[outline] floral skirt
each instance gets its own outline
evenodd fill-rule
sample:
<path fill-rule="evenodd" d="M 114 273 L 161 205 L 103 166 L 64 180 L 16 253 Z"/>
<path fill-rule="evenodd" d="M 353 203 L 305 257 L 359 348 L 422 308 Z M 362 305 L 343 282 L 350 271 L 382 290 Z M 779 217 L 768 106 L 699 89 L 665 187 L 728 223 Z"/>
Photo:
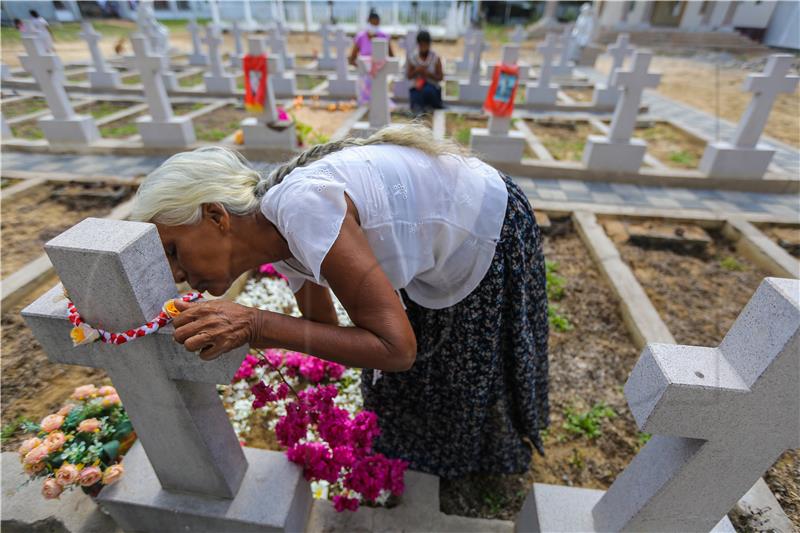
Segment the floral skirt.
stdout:
<path fill-rule="evenodd" d="M 543 455 L 542 441 L 538 433 L 548 425 L 548 329 L 545 269 L 540 231 L 527 198 L 511 179 L 503 176 L 508 192 L 508 203 L 500 238 L 489 270 L 479 285 L 464 299 L 449 308 L 429 309 L 416 304 L 401 290 L 407 313 L 417 339 L 418 357 L 410 371 L 381 374 L 377 380 L 373 369 L 363 369 L 362 385 L 365 407 L 378 415 L 382 432 L 374 447 L 389 457 L 406 459 L 413 469 L 452 479 L 475 473 L 492 474 L 522 473 L 530 467 L 532 445 Z"/>

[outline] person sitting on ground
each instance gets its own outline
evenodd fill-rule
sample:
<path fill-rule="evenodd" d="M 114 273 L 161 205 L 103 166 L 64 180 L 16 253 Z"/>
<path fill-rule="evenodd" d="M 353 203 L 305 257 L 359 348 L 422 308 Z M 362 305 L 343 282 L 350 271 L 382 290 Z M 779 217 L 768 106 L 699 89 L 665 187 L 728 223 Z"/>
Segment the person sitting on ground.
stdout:
<path fill-rule="evenodd" d="M 417 114 L 426 113 L 433 109 L 443 109 L 440 83 L 443 79 L 443 70 L 441 61 L 437 54 L 431 49 L 431 37 L 429 31 L 421 30 L 416 36 L 417 48 L 406 60 L 406 77 L 412 81 L 409 97 L 411 110 Z"/>
<path fill-rule="evenodd" d="M 366 56 L 371 58 L 372 54 L 372 39 L 377 38 L 387 39 L 388 43 L 388 53 L 390 57 L 394 56 L 389 35 L 382 31 L 380 27 L 380 17 L 375 9 L 371 9 L 368 18 L 368 27 L 355 35 L 354 40 L 354 44 L 349 57 L 349 63 L 354 66 L 358 66 L 357 62 L 358 56 Z M 369 102 L 371 94 L 371 84 L 372 80 L 371 73 L 362 69 L 359 74 L 358 93 L 358 98 L 359 104 L 364 105 Z"/>
<path fill-rule="evenodd" d="M 303 318 L 220 300 L 177 304 L 174 339 L 203 360 L 215 359 L 240 346 L 293 350 L 362 369 L 361 387 L 365 408 L 378 414 L 381 431 L 374 448 L 389 457 L 408 460 L 411 468 L 452 480 L 473 473 L 524 473 L 530 468 L 533 447 L 543 454 L 541 433 L 548 424 L 548 319 L 543 241 L 529 200 L 513 180 L 451 141 L 435 138 L 430 128 L 417 124 L 396 124 L 385 127 L 366 139 L 353 138 L 317 145 L 265 173 L 254 170 L 240 154 L 228 148 L 211 146 L 173 155 L 144 179 L 136 194 L 131 219 L 156 225 L 175 281 L 221 296 L 242 273 L 267 263 L 286 276 Z M 354 327 L 340 327 L 330 291 L 336 295 L 352 321 Z"/>

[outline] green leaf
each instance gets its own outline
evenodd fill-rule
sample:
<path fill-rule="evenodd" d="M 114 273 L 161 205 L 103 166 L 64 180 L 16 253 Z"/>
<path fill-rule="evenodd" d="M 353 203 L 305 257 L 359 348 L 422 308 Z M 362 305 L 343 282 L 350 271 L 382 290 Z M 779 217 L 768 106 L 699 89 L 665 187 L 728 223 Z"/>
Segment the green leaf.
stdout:
<path fill-rule="evenodd" d="M 113 440 L 103 445 L 102 450 L 101 459 L 108 463 L 112 462 L 117 456 L 119 451 L 120 443 L 118 440 Z"/>
<path fill-rule="evenodd" d="M 116 430 L 111 438 L 117 440 L 121 440 L 128 436 L 133 430 L 133 427 L 129 419 L 125 419 L 124 421 L 120 422 L 117 426 Z"/>

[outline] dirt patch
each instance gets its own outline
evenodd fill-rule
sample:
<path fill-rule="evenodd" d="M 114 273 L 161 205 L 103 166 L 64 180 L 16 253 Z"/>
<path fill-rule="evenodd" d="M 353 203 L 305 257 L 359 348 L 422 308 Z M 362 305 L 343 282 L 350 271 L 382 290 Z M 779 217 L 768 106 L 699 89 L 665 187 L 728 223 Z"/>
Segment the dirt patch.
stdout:
<path fill-rule="evenodd" d="M 121 77 L 121 82 L 126 85 L 134 85 L 139 84 L 141 83 L 141 79 L 139 74 L 132 74 L 134 75 L 130 75 Z"/>
<path fill-rule="evenodd" d="M 312 133 L 308 137 L 309 141 L 316 135 L 318 139 L 323 142 L 331 137 L 338 129 L 351 115 L 352 111 L 341 111 L 337 109 L 336 111 L 328 111 L 325 103 L 320 102 L 317 108 L 312 107 L 313 104 L 294 108 L 289 111 L 298 123 L 307 124 L 312 128 Z"/>
<path fill-rule="evenodd" d="M 79 366 L 53 363 L 48 360 L 43 350 L 20 315 L 21 309 L 48 290 L 58 281 L 54 276 L 26 297 L 25 301 L 9 309 L 3 309 L 1 326 L 2 332 L 1 360 L 2 368 L 2 424 L 4 428 L 25 418 L 38 422 L 46 415 L 58 410 L 76 387 L 85 384 L 92 383 L 98 386 L 112 384 L 103 370 Z M 30 435 L 17 431 L 2 441 L 2 451 L 15 451 L 24 439 Z"/>
<path fill-rule="evenodd" d="M 3 218 L 0 227 L 2 231 L 2 259 L 0 263 L 3 277 L 7 276 L 43 253 L 44 243 L 78 222 L 89 216 L 105 216 L 119 201 L 111 203 L 99 197 L 94 205 L 78 207 L 71 203 L 52 200 L 51 197 L 59 186 L 49 184 L 36 187 L 14 197 L 10 200 L 2 203 Z"/>
<path fill-rule="evenodd" d="M 634 136 L 647 140 L 647 151 L 657 159 L 668 166 L 676 168 L 693 169 L 697 167 L 707 144 L 700 139 L 668 123 L 662 122 L 648 124 L 638 124 Z"/>
<path fill-rule="evenodd" d="M 586 140 L 590 134 L 598 133 L 587 121 L 578 121 L 574 122 L 547 120 L 525 120 L 533 133 L 557 161 L 581 161 L 582 159 Z"/>
<path fill-rule="evenodd" d="M 759 229 L 779 245 L 796 258 L 800 259 L 800 227 L 791 225 L 775 225 L 762 225 Z"/>
<path fill-rule="evenodd" d="M 182 87 L 193 87 L 202 84 L 204 80 L 204 72 L 202 71 L 197 73 L 183 77 L 178 80 L 178 85 Z"/>
<path fill-rule="evenodd" d="M 703 255 L 689 255 L 662 249 L 645 249 L 626 243 L 618 244 L 622 257 L 628 262 L 637 278 L 679 344 L 701 346 L 717 346 L 763 279 L 769 275 L 736 252 L 735 245 L 724 239 L 718 232 L 708 231 L 714 240 Z M 800 527 L 800 482 L 797 474 L 800 470 L 800 456 L 795 450 L 785 453 L 765 476 L 774 493 L 786 495 L 787 511 L 792 510 L 795 526 Z"/>
<path fill-rule="evenodd" d="M 146 111 L 142 111 L 119 119 L 100 126 L 99 130 L 101 137 L 122 139 L 138 134 L 138 129 L 136 119 L 146 114 Z"/>
<path fill-rule="evenodd" d="M 76 106 L 76 111 L 82 114 L 89 113 L 93 118 L 98 119 L 129 108 L 135 104 L 135 102 L 127 101 L 100 101 L 80 106 Z"/>
<path fill-rule="evenodd" d="M 88 72 L 79 72 L 79 73 L 68 75 L 66 77 L 67 81 L 72 82 L 83 82 L 88 81 Z"/>
<path fill-rule="evenodd" d="M 466 480 L 442 481 L 442 510 L 446 513 L 491 518 L 514 519 L 534 482 L 606 489 L 644 442 L 629 412 L 621 389 L 638 357 L 638 351 L 633 344 L 623 323 L 615 297 L 595 266 L 588 252 L 568 220 L 553 220 L 552 235 L 544 240 L 546 259 L 557 263 L 557 275 L 563 278 L 563 295 L 555 304 L 555 311 L 567 321 L 572 329 L 560 332 L 552 325 L 550 331 L 549 396 L 551 415 L 550 427 L 544 439 L 546 457 L 534 453 L 531 469 L 525 474 L 509 476 L 474 476 Z M 590 436 L 585 432 L 574 432 L 577 419 L 596 423 L 597 434 Z"/>
<path fill-rule="evenodd" d="M 468 147 L 470 142 L 472 128 L 486 128 L 488 124 L 488 119 L 484 117 L 468 115 L 464 115 L 451 113 L 447 113 L 445 123 L 445 136 L 455 141 L 463 146 Z"/>
<path fill-rule="evenodd" d="M 174 114 L 179 116 L 187 114 L 200 109 L 207 106 L 207 103 L 197 102 L 184 102 L 182 103 L 177 103 L 172 105 L 173 110 Z"/>
<path fill-rule="evenodd" d="M 228 105 L 197 117 L 193 121 L 196 135 L 198 140 L 208 142 L 218 142 L 231 134 L 240 128 L 241 121 L 249 116 L 244 109 L 239 109 L 232 105 Z"/>
<path fill-rule="evenodd" d="M 14 137 L 35 140 L 44 139 L 44 134 L 38 123 L 38 119 L 34 119 L 11 125 L 12 133 Z"/>
<path fill-rule="evenodd" d="M 593 96 L 593 88 L 569 88 L 567 89 L 562 89 L 565 94 L 571 98 L 577 103 L 591 103 Z"/>
<path fill-rule="evenodd" d="M 327 80 L 327 77 L 323 76 L 317 76 L 297 74 L 296 77 L 296 86 L 298 90 L 311 90 Z"/>
<path fill-rule="evenodd" d="M 0 109 L 5 119 L 7 120 L 11 118 L 28 114 L 47 109 L 47 104 L 44 98 L 39 97 L 35 97 L 11 102 L 0 102 Z"/>

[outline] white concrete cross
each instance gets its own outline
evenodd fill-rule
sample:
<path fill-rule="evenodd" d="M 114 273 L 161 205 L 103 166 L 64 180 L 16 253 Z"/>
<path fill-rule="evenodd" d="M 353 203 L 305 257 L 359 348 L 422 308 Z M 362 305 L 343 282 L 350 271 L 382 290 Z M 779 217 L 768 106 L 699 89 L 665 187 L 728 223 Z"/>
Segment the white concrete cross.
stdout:
<path fill-rule="evenodd" d="M 658 86 L 661 75 L 648 72 L 649 66 L 652 56 L 650 52 L 639 51 L 635 53 L 630 70 L 617 69 L 612 76 L 611 85 L 618 88 L 622 91 L 622 95 L 617 104 L 612 120 L 608 137 L 613 142 L 627 142 L 631 137 L 635 127 L 641 98 L 645 88 L 653 88 Z"/>
<path fill-rule="evenodd" d="M 191 35 L 192 45 L 192 52 L 189 56 L 189 65 L 204 66 L 208 64 L 209 58 L 203 52 L 201 44 L 200 28 L 195 19 L 192 19 L 187 26 L 187 28 Z"/>
<path fill-rule="evenodd" d="M 251 9 L 250 0 L 243 0 L 243 11 L 244 19 L 242 25 L 245 29 L 250 30 L 256 30 L 257 25 L 253 18 Z"/>
<path fill-rule="evenodd" d="M 235 19 L 232 23 L 231 33 L 234 39 L 235 53 L 230 57 L 231 66 L 235 71 L 242 70 L 242 59 L 244 55 L 243 48 L 242 37 L 244 33 L 239 24 Z"/>
<path fill-rule="evenodd" d="M 616 42 L 607 48 L 607 52 L 612 58 L 612 63 L 607 80 L 607 87 L 612 87 L 612 78 L 616 70 L 622 67 L 625 59 L 632 54 L 635 49 L 629 45 L 629 34 L 625 33 L 622 33 L 618 35 Z"/>
<path fill-rule="evenodd" d="M 655 434 L 594 508 L 595 522 L 599 531 L 642 530 L 683 531 L 710 531 L 786 449 L 800 447 L 800 388 L 797 380 L 800 375 L 800 281 L 768 277 L 763 281 L 717 348 L 652 344 L 645 349 L 625 386 L 625 394 L 640 430 Z"/>
<path fill-rule="evenodd" d="M 520 45 L 524 42 L 526 36 L 526 32 L 522 26 L 523 25 L 516 25 L 515 29 L 511 36 L 511 42 Z"/>
<path fill-rule="evenodd" d="M 280 72 L 282 72 L 286 69 L 290 69 L 294 68 L 294 55 L 288 53 L 286 42 L 287 37 L 283 34 L 282 26 L 277 24 L 268 31 L 267 41 L 272 54 L 280 57 Z"/>
<path fill-rule="evenodd" d="M 336 49 L 336 69 L 337 79 L 344 80 L 348 78 L 348 48 L 351 44 L 351 40 L 347 36 L 342 28 L 338 28 L 336 32 L 333 44 Z"/>
<path fill-rule="evenodd" d="M 204 81 L 207 92 L 214 94 L 235 94 L 236 86 L 234 76 L 226 72 L 222 61 L 221 48 L 223 41 L 220 28 L 210 23 L 206 28 L 207 35 L 203 39 L 204 44 L 208 45 L 211 70 L 204 75 Z"/>
<path fill-rule="evenodd" d="M 417 45 L 416 40 L 418 33 L 416 29 L 412 28 L 407 31 L 403 41 L 404 45 L 404 50 L 407 58 L 411 56 L 415 51 Z"/>
<path fill-rule="evenodd" d="M 65 80 L 63 66 L 58 56 L 45 50 L 45 42 L 32 35 L 24 35 L 22 39 L 27 55 L 19 56 L 23 68 L 34 77 L 47 102 L 49 110 L 56 120 L 74 119 L 76 115 L 64 87 Z"/>
<path fill-rule="evenodd" d="M 69 335 L 71 325 L 67 319 L 66 300 L 56 298 L 63 290 L 57 285 L 21 312 L 50 359 L 56 362 L 105 369 L 117 390 L 162 488 L 228 499 L 235 495 L 247 469 L 247 462 L 216 391 L 216 384 L 229 383 L 246 352 L 245 347 L 206 363 L 174 341 L 171 326 L 123 345 L 112 345 L 99 342 L 73 347 Z M 140 326 L 159 314 L 164 301 L 177 296 L 176 286 L 155 226 L 144 223 L 88 218 L 47 243 L 45 249 L 68 294 L 87 323 L 102 326 L 111 331 L 123 331 Z M 144 36 L 137 40 L 145 44 Z"/>
<path fill-rule="evenodd" d="M 99 46 L 101 35 L 95 30 L 90 22 L 85 21 L 81 23 L 82 30 L 80 35 L 87 43 L 89 47 L 93 62 L 93 69 L 89 73 L 90 85 L 94 88 L 115 88 L 119 86 L 119 74 L 114 70 L 107 67 L 101 50 Z"/>
<path fill-rule="evenodd" d="M 362 57 L 358 59 L 360 67 L 368 72 L 371 70 L 373 64 L 380 65 L 375 72 L 372 80 L 369 107 L 369 123 L 371 128 L 379 128 L 390 124 L 390 116 L 388 90 L 388 75 L 395 75 L 399 73 L 399 61 L 395 58 L 388 57 L 388 40 L 376 37 L 372 42 L 372 57 Z"/>
<path fill-rule="evenodd" d="M 536 47 L 542 59 L 536 85 L 530 84 L 526 87 L 526 102 L 535 104 L 552 105 L 556 103 L 557 97 L 558 87 L 550 83 L 552 75 L 553 59 L 562 51 L 562 47 L 558 44 L 558 36 L 554 33 L 548 33 L 544 41 Z"/>
<path fill-rule="evenodd" d="M 332 35 L 334 31 L 328 23 L 323 23 L 320 27 L 320 31 L 322 39 L 322 56 L 318 58 L 318 67 L 321 69 L 327 70 L 335 68 L 336 60 L 331 53 L 331 49 L 333 42 Z"/>
<path fill-rule="evenodd" d="M 208 2 L 212 18 L 212 25 L 222 28 L 222 21 L 220 16 L 219 7 L 216 0 L 208 0 Z"/>
<path fill-rule="evenodd" d="M 469 63 L 470 75 L 470 83 L 478 83 L 472 79 L 480 76 L 482 53 L 489 47 L 484 43 L 482 31 L 475 31 L 472 36 L 472 39 L 468 47 L 469 55 L 470 59 Z"/>
<path fill-rule="evenodd" d="M 751 148 L 755 147 L 763 131 L 775 100 L 780 93 L 793 93 L 798 85 L 798 76 L 788 75 L 795 57 L 788 54 L 774 54 L 769 57 L 763 73 L 748 75 L 743 86 L 743 90 L 753 92 L 754 94 L 745 112 L 740 120 L 731 143 L 736 147 Z"/>
<path fill-rule="evenodd" d="M 151 53 L 148 41 L 143 35 L 137 33 L 130 36 L 134 53 L 133 57 L 128 59 L 131 68 L 135 68 L 139 72 L 151 116 L 154 122 L 167 122 L 174 116 L 161 73 L 168 59 L 161 55 Z"/>
<path fill-rule="evenodd" d="M 491 135 L 507 135 L 509 131 L 511 123 L 511 117 L 498 117 L 490 114 L 488 125 L 488 130 Z M 519 53 L 519 45 L 515 44 L 508 44 L 503 46 L 501 62 L 503 64 L 512 66 L 517 64 Z"/>
<path fill-rule="evenodd" d="M 559 61 L 553 68 L 553 73 L 559 76 L 571 76 L 572 72 L 572 66 L 570 62 L 570 54 L 572 46 L 572 25 L 570 24 L 565 27 L 561 35 L 560 40 L 561 51 Z"/>
<path fill-rule="evenodd" d="M 464 72 L 470 69 L 470 44 L 472 41 L 475 30 L 471 27 L 468 27 L 464 35 L 464 39 L 463 54 L 462 59 L 456 61 L 456 66 L 457 72 Z M 450 9 L 453 11 L 453 8 Z"/>

